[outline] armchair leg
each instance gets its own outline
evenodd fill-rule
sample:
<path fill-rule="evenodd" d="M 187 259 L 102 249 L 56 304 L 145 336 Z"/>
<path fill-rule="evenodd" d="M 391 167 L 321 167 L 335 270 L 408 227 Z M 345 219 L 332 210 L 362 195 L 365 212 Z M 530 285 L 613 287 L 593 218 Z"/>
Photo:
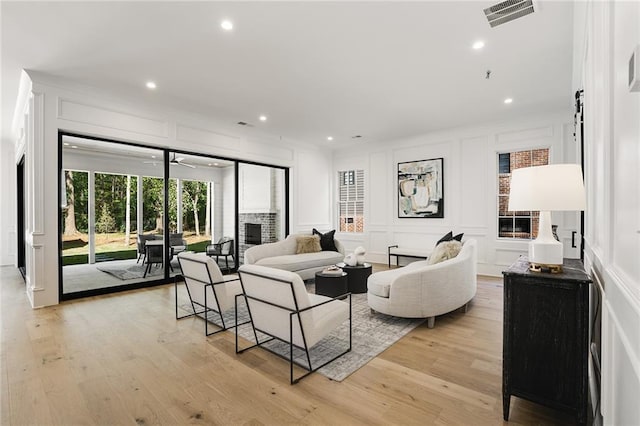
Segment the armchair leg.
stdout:
<path fill-rule="evenodd" d="M 471 302 L 467 302 L 463 307 L 463 312 L 466 313 L 467 313 L 469 308 L 469 303 Z"/>
<path fill-rule="evenodd" d="M 428 317 L 427 322 L 427 327 L 431 329 L 432 328 L 434 328 L 435 324 L 435 316 L 431 316 L 433 317 Z"/>

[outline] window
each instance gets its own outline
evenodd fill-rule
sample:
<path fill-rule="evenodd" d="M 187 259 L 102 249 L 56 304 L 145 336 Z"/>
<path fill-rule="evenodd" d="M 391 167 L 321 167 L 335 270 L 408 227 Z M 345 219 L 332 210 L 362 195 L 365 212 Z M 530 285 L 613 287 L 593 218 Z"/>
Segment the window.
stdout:
<path fill-rule="evenodd" d="M 349 171 L 342 171 L 338 172 L 339 192 L 338 208 L 339 222 L 339 232 L 345 232 L 360 233 L 364 232 L 364 170 L 351 170 Z"/>
<path fill-rule="evenodd" d="M 510 186 L 511 172 L 516 169 L 533 166 L 547 165 L 549 157 L 549 148 L 530 150 L 498 154 L 498 238 L 535 239 L 537 235 L 539 212 L 535 211 L 519 211 L 513 212 L 508 210 L 509 192 Z"/>

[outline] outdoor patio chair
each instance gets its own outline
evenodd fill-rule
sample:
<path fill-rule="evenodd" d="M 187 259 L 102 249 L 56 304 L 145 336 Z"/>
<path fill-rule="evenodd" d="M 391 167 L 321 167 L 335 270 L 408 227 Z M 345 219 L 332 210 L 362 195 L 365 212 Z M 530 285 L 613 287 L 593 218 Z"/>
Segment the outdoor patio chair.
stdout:
<path fill-rule="evenodd" d="M 241 294 L 242 290 L 239 278 L 235 277 L 223 277 L 218 265 L 210 258 L 201 253 L 180 253 L 177 258 L 182 271 L 182 276 L 176 276 L 174 281 L 175 289 L 175 298 L 176 320 L 197 315 L 205 319 L 205 335 L 208 336 L 237 326 L 226 321 L 223 314 L 233 308 L 235 296 Z M 189 298 L 193 313 L 182 316 L 178 315 L 178 283 L 181 279 L 184 281 Z M 222 328 L 209 334 L 208 328 L 209 321 Z M 221 325 L 216 323 L 209 317 L 209 313 L 216 313 L 220 318 Z"/>
<path fill-rule="evenodd" d="M 135 263 L 139 263 L 142 258 L 143 263 L 144 265 L 145 259 L 144 261 L 146 254 L 146 241 L 151 240 L 155 240 L 157 236 L 153 235 L 148 235 L 142 234 L 137 236 L 137 251 L 138 255 L 137 262 Z"/>
<path fill-rule="evenodd" d="M 143 277 L 146 278 L 146 275 L 151 271 L 152 265 L 157 264 L 162 265 L 164 262 L 163 245 L 146 245 L 145 247 L 146 255 L 145 253 L 144 263 L 146 263 L 145 271 Z M 170 270 L 173 271 L 173 267 L 171 265 L 171 261 L 173 258 L 173 251 L 170 256 L 169 263 Z"/>
<path fill-rule="evenodd" d="M 244 265 L 238 270 L 256 344 L 239 350 L 238 341 L 238 329 L 236 329 L 236 353 L 241 353 L 256 346 L 260 346 L 288 360 L 290 365 L 290 383 L 294 384 L 313 372 L 351 351 L 352 336 L 351 293 L 338 296 L 342 298 L 348 297 L 348 302 L 325 296 L 307 293 L 305 286 L 299 275 L 293 272 L 256 265 Z M 349 343 L 347 349 L 320 365 L 312 366 L 310 349 L 349 319 Z M 288 356 L 275 352 L 264 344 L 276 339 L 288 344 Z M 294 346 L 305 353 L 306 364 L 294 359 Z M 294 364 L 306 370 L 306 374 L 294 379 Z M 260 342 L 257 332 L 271 336 Z M 241 295 L 236 298 L 236 304 Z"/>
<path fill-rule="evenodd" d="M 221 237 L 217 243 L 213 244 L 207 245 L 206 250 L 206 255 L 211 257 L 215 256 L 217 264 L 219 257 L 223 256 L 225 260 L 226 270 L 230 270 L 228 259 L 229 255 L 233 261 L 235 267 L 234 250 L 234 239 L 227 237 Z"/>
<path fill-rule="evenodd" d="M 177 255 L 187 250 L 187 243 L 183 236 L 183 232 L 179 233 L 169 233 L 170 246 L 172 247 L 174 255 Z"/>

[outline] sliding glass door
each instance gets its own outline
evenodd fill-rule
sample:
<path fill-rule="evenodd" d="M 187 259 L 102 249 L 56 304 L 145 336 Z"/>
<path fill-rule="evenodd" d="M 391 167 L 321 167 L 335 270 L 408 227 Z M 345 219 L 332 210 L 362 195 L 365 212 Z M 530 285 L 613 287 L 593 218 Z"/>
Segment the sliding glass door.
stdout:
<path fill-rule="evenodd" d="M 286 196 L 286 174 L 284 169 L 267 166 L 241 163 L 238 169 L 238 198 L 239 212 L 238 216 L 239 246 L 240 263 L 243 261 L 244 252 L 251 246 L 278 241 L 284 239 L 287 233 Z"/>
<path fill-rule="evenodd" d="M 170 163 L 169 174 L 170 179 L 169 192 L 169 210 L 171 239 L 177 244 L 181 239 L 183 243 L 179 250 L 208 253 L 216 260 L 220 262 L 221 269 L 230 270 L 235 268 L 235 231 L 236 227 L 235 190 L 235 162 L 207 156 L 169 152 Z M 223 239 L 232 240 L 223 248 L 234 255 L 225 256 L 215 255 L 216 247 L 211 247 Z"/>
<path fill-rule="evenodd" d="M 61 236 L 62 296 L 73 294 L 89 294 L 103 289 L 165 278 L 163 258 L 165 254 L 163 231 L 164 191 L 163 151 L 79 137 L 62 135 Z"/>
<path fill-rule="evenodd" d="M 195 154 L 62 133 L 59 137 L 61 159 L 60 182 L 60 295 L 62 300 L 163 283 L 180 272 L 177 256 L 184 252 L 205 253 L 217 262 L 223 272 L 232 272 L 242 263 L 243 253 L 249 246 L 283 239 L 288 231 L 287 196 L 288 169 Z"/>

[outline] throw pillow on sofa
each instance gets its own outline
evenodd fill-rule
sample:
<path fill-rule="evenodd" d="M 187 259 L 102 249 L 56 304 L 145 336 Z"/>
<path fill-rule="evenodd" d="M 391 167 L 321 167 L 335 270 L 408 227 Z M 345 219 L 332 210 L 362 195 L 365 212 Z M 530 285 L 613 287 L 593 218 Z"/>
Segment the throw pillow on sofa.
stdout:
<path fill-rule="evenodd" d="M 335 230 L 323 234 L 317 230 L 318 229 L 313 228 L 312 234 L 320 237 L 320 245 L 322 251 L 338 251 L 335 245 L 334 238 Z"/>
<path fill-rule="evenodd" d="M 444 242 L 451 241 L 453 238 L 452 230 L 446 234 L 436 243 L 436 247 L 442 243 Z"/>
<path fill-rule="evenodd" d="M 310 236 L 298 236 L 296 239 L 297 246 L 296 247 L 296 254 L 307 253 L 314 253 L 322 251 L 320 243 L 320 237 L 316 235 Z"/>
<path fill-rule="evenodd" d="M 438 244 L 432 253 L 429 257 L 427 262 L 430 265 L 436 264 L 455 257 L 458 255 L 462 248 L 462 243 L 456 240 L 452 240 L 450 241 L 446 241 Z"/>

